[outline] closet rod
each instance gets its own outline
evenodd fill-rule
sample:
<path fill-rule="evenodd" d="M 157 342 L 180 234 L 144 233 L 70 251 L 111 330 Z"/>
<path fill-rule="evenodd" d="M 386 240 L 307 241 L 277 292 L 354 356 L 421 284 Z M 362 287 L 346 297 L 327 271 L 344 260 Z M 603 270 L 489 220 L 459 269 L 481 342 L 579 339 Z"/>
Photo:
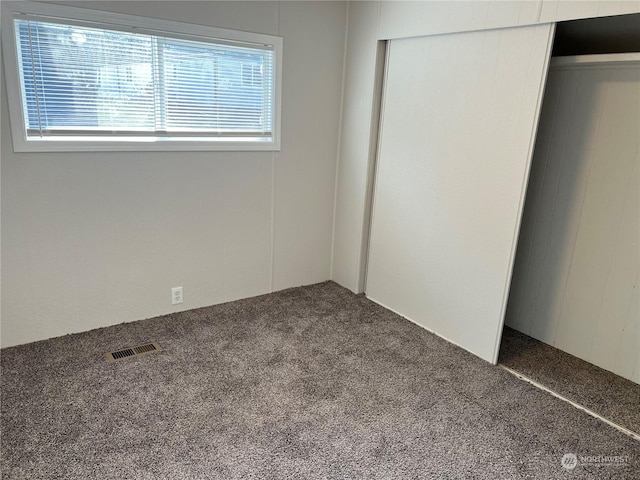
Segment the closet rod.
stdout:
<path fill-rule="evenodd" d="M 640 62 L 640 52 L 633 52 L 631 53 L 597 54 L 571 56 L 553 57 L 550 63 L 550 67 L 583 67 L 596 66 L 605 63 L 608 65 L 615 64 L 627 64 L 635 62 Z"/>

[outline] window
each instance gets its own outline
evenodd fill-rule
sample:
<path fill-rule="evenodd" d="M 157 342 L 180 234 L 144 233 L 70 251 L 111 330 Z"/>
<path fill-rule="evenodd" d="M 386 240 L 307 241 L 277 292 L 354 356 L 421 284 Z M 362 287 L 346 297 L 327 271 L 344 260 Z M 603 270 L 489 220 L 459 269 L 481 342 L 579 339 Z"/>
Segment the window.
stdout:
<path fill-rule="evenodd" d="M 3 5 L 3 37 L 13 139 L 16 151 L 167 150 L 212 150 L 225 149 L 274 150 L 279 148 L 279 109 L 282 38 L 66 7 L 22 2 L 8 2 Z"/>

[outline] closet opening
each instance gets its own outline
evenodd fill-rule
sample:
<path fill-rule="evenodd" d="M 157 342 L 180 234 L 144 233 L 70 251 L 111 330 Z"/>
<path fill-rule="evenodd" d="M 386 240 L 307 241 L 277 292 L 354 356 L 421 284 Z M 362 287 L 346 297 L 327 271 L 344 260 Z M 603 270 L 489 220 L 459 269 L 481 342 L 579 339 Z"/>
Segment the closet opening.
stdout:
<path fill-rule="evenodd" d="M 639 169 L 640 161 L 640 14 L 560 22 L 556 26 L 553 50 L 539 122 L 507 307 L 500 351 L 499 363 L 640 437 L 640 313 L 639 309 L 640 235 Z"/>

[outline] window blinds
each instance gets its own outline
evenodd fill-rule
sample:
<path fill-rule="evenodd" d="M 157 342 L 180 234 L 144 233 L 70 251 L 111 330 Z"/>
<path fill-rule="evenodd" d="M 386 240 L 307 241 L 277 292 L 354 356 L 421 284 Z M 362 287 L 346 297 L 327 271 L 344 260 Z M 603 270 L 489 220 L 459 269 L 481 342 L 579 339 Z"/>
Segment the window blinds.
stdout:
<path fill-rule="evenodd" d="M 192 39 L 169 34 L 142 33 L 83 25 L 72 21 L 23 16 L 14 20 L 25 127 L 29 136 L 49 137 L 62 136 L 84 136 L 225 137 L 269 137 L 273 134 L 274 111 L 274 48 L 266 45 L 243 44 L 236 41 Z"/>

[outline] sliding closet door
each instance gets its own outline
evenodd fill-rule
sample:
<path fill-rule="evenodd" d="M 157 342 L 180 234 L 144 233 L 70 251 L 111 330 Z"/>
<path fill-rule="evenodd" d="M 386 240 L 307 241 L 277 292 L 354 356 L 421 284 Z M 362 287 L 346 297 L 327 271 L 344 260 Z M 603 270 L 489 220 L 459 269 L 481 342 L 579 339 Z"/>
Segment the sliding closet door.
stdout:
<path fill-rule="evenodd" d="M 553 26 L 547 25 L 394 40 L 390 41 L 383 106 L 366 290 L 368 297 L 490 362 L 496 361 L 536 127 L 550 50 Z"/>

